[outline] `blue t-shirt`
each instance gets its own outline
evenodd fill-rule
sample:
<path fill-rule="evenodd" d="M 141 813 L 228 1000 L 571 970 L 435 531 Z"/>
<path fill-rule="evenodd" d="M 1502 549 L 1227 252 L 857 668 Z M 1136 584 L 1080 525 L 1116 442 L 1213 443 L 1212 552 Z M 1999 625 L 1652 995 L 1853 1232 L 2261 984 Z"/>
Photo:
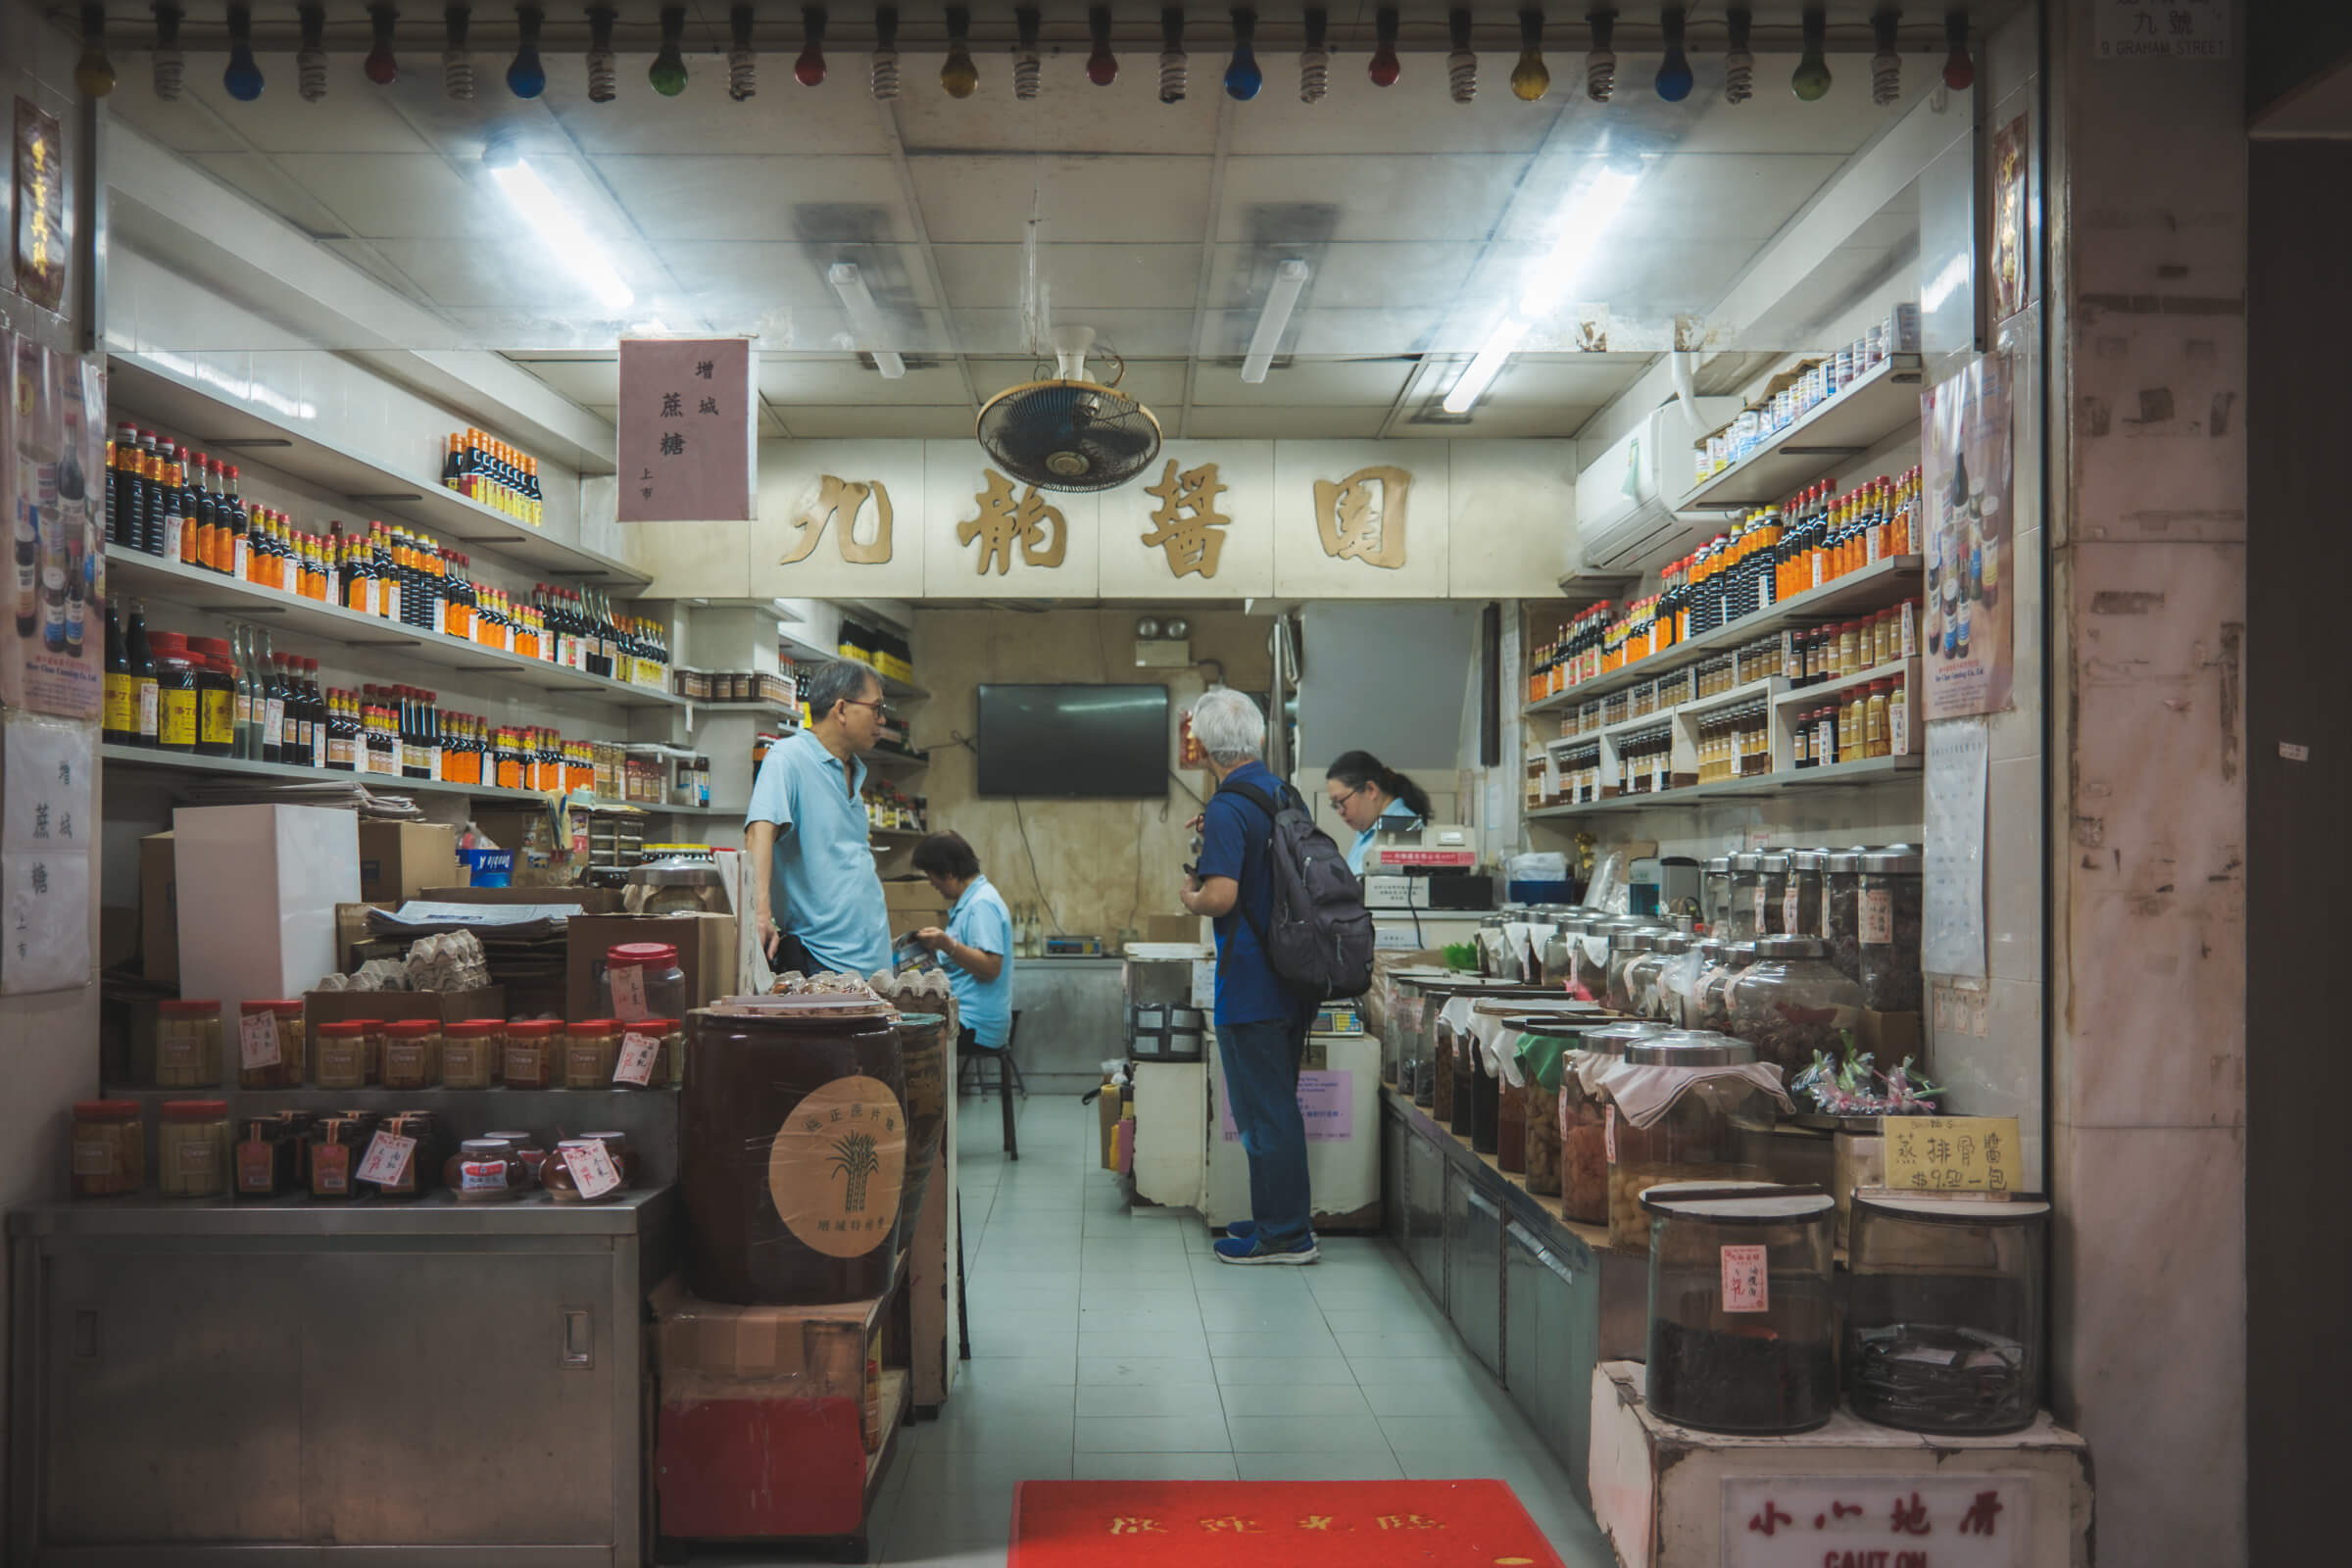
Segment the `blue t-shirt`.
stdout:
<path fill-rule="evenodd" d="M 870 848 L 869 823 L 861 797 L 866 765 L 854 760 L 855 783 L 846 778 L 842 762 L 806 727 L 770 748 L 756 780 L 746 819 L 778 824 L 769 890 L 779 928 L 801 940 L 812 961 L 828 969 L 866 976 L 891 966 L 891 939 L 884 896 Z"/>
<path fill-rule="evenodd" d="M 970 1029 L 978 1046 L 996 1049 L 1005 1046 L 1009 1034 L 1014 958 L 1010 916 L 1005 905 L 985 876 L 975 876 L 951 910 L 946 929 L 952 939 L 982 952 L 998 955 L 1003 962 L 996 980 L 981 981 L 944 953 L 940 956 L 958 1005 L 961 1025 Z"/>
<path fill-rule="evenodd" d="M 1404 824 L 1421 820 L 1402 800 L 1393 800 L 1371 826 L 1359 832 L 1348 854 L 1348 867 L 1360 878 L 1363 873 L 1364 861 L 1378 834 L 1386 828 L 1393 831 L 1401 830 Z"/>
<path fill-rule="evenodd" d="M 1218 956 L 1214 1022 L 1221 1025 L 1292 1019 L 1304 1009 L 1300 997 L 1282 982 L 1262 951 L 1256 932 L 1271 923 L 1272 884 L 1268 860 L 1273 820 L 1257 804 L 1232 789 L 1236 783 L 1252 785 L 1278 804 L 1285 798 L 1285 787 L 1260 761 L 1251 760 L 1231 774 L 1203 809 L 1203 844 L 1197 870 L 1203 880 L 1216 875 L 1233 879 L 1240 885 L 1234 909 L 1214 920 Z"/>

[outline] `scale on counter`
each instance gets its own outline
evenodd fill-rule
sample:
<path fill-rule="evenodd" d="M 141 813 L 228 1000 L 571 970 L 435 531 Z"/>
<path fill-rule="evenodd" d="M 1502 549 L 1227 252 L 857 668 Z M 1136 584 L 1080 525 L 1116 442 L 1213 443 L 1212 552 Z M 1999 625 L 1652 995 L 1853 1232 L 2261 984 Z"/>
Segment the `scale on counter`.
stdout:
<path fill-rule="evenodd" d="M 1089 935 L 1049 935 L 1044 956 L 1050 957 L 1099 957 L 1103 956 L 1103 946 L 1101 938 Z"/>

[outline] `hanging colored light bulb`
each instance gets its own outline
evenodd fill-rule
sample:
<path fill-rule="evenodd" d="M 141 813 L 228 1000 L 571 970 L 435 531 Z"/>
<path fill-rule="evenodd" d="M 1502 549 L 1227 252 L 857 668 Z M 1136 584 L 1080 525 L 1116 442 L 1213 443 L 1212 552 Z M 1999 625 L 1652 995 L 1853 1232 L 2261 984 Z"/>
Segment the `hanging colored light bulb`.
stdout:
<path fill-rule="evenodd" d="M 364 70 L 368 81 L 378 85 L 388 85 L 398 78 L 398 66 L 394 48 L 394 30 L 399 11 L 388 3 L 368 6 L 372 42 L 364 64 Z"/>
<path fill-rule="evenodd" d="M 802 85 L 813 87 L 822 83 L 826 74 L 823 43 L 828 24 L 828 14 L 823 6 L 805 6 L 803 10 L 805 44 L 795 64 L 795 77 Z M 744 7 L 746 24 L 744 36 L 745 46 L 749 45 L 749 7 Z"/>
<path fill-rule="evenodd" d="M 1017 39 L 1013 79 L 1015 100 L 1026 101 L 1037 99 L 1042 85 L 1041 13 L 1036 6 L 1022 6 L 1015 10 Z"/>
<path fill-rule="evenodd" d="M 1871 18 L 1875 48 L 1871 64 L 1873 104 L 1882 107 L 1895 103 L 1900 97 L 1901 65 L 1897 34 L 1899 12 L 1890 5 L 1877 10 Z"/>
<path fill-rule="evenodd" d="M 516 8 L 518 41 L 516 53 L 506 74 L 506 82 L 515 97 L 526 99 L 538 98 L 547 86 L 547 75 L 540 56 L 539 43 L 544 23 L 544 9 L 534 5 L 523 5 Z"/>
<path fill-rule="evenodd" d="M 757 94 L 757 52 L 753 41 L 754 8 L 747 4 L 737 4 L 729 9 L 730 46 L 727 54 L 728 93 L 731 101 L 744 102 Z M 822 75 L 821 53 L 818 59 L 818 76 Z"/>
<path fill-rule="evenodd" d="M 662 41 L 660 50 L 649 68 L 648 81 L 662 96 L 675 97 L 684 91 L 688 80 L 688 72 L 682 56 L 682 36 L 685 19 L 685 8 L 681 6 L 663 6 L 660 14 Z"/>
<path fill-rule="evenodd" d="M 899 55 L 896 47 L 899 27 L 899 13 L 895 7 L 882 7 L 875 12 L 876 46 L 869 59 L 869 90 L 873 100 L 885 102 L 897 100 L 901 85 Z"/>
<path fill-rule="evenodd" d="M 1116 79 L 1119 66 L 1110 46 L 1111 13 L 1107 6 L 1097 5 L 1089 8 L 1088 21 L 1092 46 L 1085 68 L 1089 80 L 1097 86 L 1108 86 Z"/>
<path fill-rule="evenodd" d="M 1451 8 L 1447 16 L 1450 47 L 1447 62 L 1448 89 L 1452 101 L 1457 104 L 1470 104 L 1477 95 L 1477 57 L 1471 46 L 1471 12 L 1466 8 Z"/>
<path fill-rule="evenodd" d="M 76 87 L 87 97 L 100 98 L 108 96 L 117 84 L 117 75 L 105 48 L 104 36 L 106 21 L 103 3 L 84 3 L 81 8 L 82 51 L 73 72 Z"/>
<path fill-rule="evenodd" d="M 1235 8 L 1230 13 L 1234 32 L 1235 48 L 1223 78 L 1226 95 L 1237 101 L 1248 101 L 1254 98 L 1262 87 L 1263 75 L 1253 54 L 1253 37 L 1257 19 L 1254 11 L 1247 8 Z"/>
<path fill-rule="evenodd" d="M 969 97 L 975 92 L 979 82 L 979 74 L 968 47 L 969 9 L 961 6 L 948 6 L 946 10 L 946 24 L 949 36 L 949 52 L 940 72 L 940 80 L 943 88 L 950 96 L 960 100 Z"/>
<path fill-rule="evenodd" d="M 1661 99 L 1670 102 L 1680 102 L 1688 98 L 1694 84 L 1694 75 L 1686 51 L 1686 13 L 1683 7 L 1668 7 L 1661 12 L 1661 30 L 1665 52 L 1654 79 L 1655 90 Z"/>
<path fill-rule="evenodd" d="M 1829 92 L 1833 78 L 1825 58 L 1826 32 L 1826 12 L 1821 6 L 1808 6 L 1801 16 L 1803 54 L 1791 76 L 1792 91 L 1798 99 L 1808 102 L 1818 101 Z"/>
<path fill-rule="evenodd" d="M 1322 102 L 1328 91 L 1330 57 L 1326 44 L 1328 20 L 1327 9 L 1312 6 L 1304 12 L 1304 44 L 1299 58 L 1300 72 L 1300 102 L 1311 105 Z"/>
<path fill-rule="evenodd" d="M 1725 60 L 1726 79 L 1726 101 L 1735 105 L 1748 102 L 1753 93 L 1754 57 L 1750 49 L 1752 14 L 1745 5 L 1728 8 L 1726 15 L 1728 40 Z"/>
<path fill-rule="evenodd" d="M 1184 100 L 1189 83 L 1189 61 L 1182 44 L 1185 18 L 1181 7 L 1162 8 L 1161 23 L 1163 48 L 1158 60 L 1158 99 L 1163 104 L 1173 104 Z"/>
<path fill-rule="evenodd" d="M 587 11 L 591 31 L 590 45 L 585 58 L 589 100 L 595 103 L 609 103 L 616 99 L 617 64 L 612 37 L 616 14 L 610 5 L 593 5 Z"/>
<path fill-rule="evenodd" d="M 223 88 L 241 103 L 257 100 L 264 89 L 264 77 L 252 52 L 250 7 L 243 4 L 232 4 L 227 7 L 227 24 L 230 41 L 230 56 L 222 77 Z"/>
<path fill-rule="evenodd" d="M 442 58 L 445 95 L 454 100 L 470 102 L 475 96 L 474 73 L 467 42 L 470 17 L 469 5 L 454 4 L 445 7 L 445 47 Z"/>
<path fill-rule="evenodd" d="M 1616 12 L 1602 7 L 1587 14 L 1592 42 L 1586 60 L 1587 92 L 1592 101 L 1606 103 L 1613 96 L 1617 58 L 1613 50 L 1613 33 Z"/>
<path fill-rule="evenodd" d="M 1942 79 L 1945 86 L 1954 91 L 1965 91 L 1974 84 L 1974 66 L 1968 46 L 1969 17 L 1965 10 L 1954 9 L 1947 12 L 1944 21 L 1947 56 L 1942 72 Z"/>
<path fill-rule="evenodd" d="M 1522 10 L 1518 15 L 1522 48 L 1509 80 L 1515 96 L 1525 102 L 1538 102 L 1546 95 L 1552 78 L 1543 56 L 1542 41 L 1545 18 L 1542 10 Z"/>
<path fill-rule="evenodd" d="M 1384 88 L 1393 85 L 1399 79 L 1401 72 L 1400 62 L 1396 48 L 1399 24 L 1398 11 L 1392 7 L 1384 7 L 1376 12 L 1376 48 L 1367 69 L 1368 77 L 1373 85 Z"/>

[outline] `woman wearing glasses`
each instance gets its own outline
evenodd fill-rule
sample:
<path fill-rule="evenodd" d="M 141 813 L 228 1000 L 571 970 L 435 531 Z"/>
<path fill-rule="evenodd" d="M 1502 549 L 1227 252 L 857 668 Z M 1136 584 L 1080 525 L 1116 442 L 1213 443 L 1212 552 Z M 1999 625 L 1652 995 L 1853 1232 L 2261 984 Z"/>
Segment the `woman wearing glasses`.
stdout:
<path fill-rule="evenodd" d="M 1348 855 L 1348 867 L 1360 877 L 1367 854 L 1380 830 L 1401 831 L 1427 823 L 1433 808 L 1426 792 L 1404 775 L 1387 767 L 1365 751 L 1349 751 L 1333 761 L 1327 770 L 1327 798 L 1344 822 L 1358 833 Z"/>

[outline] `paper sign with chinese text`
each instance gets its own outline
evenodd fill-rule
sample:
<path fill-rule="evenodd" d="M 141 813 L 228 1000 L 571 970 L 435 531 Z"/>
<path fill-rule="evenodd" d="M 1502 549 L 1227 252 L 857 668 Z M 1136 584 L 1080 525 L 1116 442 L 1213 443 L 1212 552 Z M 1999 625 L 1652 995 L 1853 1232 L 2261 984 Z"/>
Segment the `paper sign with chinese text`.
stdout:
<path fill-rule="evenodd" d="M 54 313 L 63 310 L 71 237 L 67 220 L 67 177 L 64 135 L 58 120 L 22 98 L 15 99 L 13 179 L 16 221 L 13 243 L 16 287 L 24 298 Z"/>
<path fill-rule="evenodd" d="M 1344 1142 L 1354 1136 L 1353 1072 L 1344 1069 L 1300 1072 L 1297 1092 L 1308 1141 Z M 1225 1143 L 1238 1143 L 1241 1137 L 1231 1111 L 1230 1094 L 1225 1093 L 1221 1060 L 1219 1064 L 1219 1103 L 1221 1136 Z"/>
<path fill-rule="evenodd" d="M 1886 1119 L 1886 1186 L 1898 1191 L 2013 1192 L 2022 1190 L 2023 1154 L 2016 1117 L 1889 1117 Z"/>
<path fill-rule="evenodd" d="M 1762 1313 L 1770 1310 L 1767 1249 L 1761 1244 L 1720 1246 L 1721 1296 L 1724 1311 L 1728 1313 Z"/>
<path fill-rule="evenodd" d="M 379 1130 L 373 1135 L 357 1174 L 359 1180 L 381 1185 L 398 1185 L 404 1180 L 416 1152 L 417 1139 Z"/>
<path fill-rule="evenodd" d="M 281 1065 L 282 1055 L 274 1015 L 269 1012 L 241 1014 L 239 1028 L 240 1064 L 243 1069 L 250 1071 Z"/>
<path fill-rule="evenodd" d="M 1724 1568 L 2024 1568 L 2030 1559 L 2033 1478 L 2020 1474 L 1881 1475 L 1859 1477 L 1738 1476 L 1722 1481 L 1721 1562 Z"/>
<path fill-rule="evenodd" d="M 749 520 L 756 517 L 758 407 L 750 341 L 742 337 L 705 340 L 628 339 L 620 340 L 616 460 L 620 522 Z"/>

